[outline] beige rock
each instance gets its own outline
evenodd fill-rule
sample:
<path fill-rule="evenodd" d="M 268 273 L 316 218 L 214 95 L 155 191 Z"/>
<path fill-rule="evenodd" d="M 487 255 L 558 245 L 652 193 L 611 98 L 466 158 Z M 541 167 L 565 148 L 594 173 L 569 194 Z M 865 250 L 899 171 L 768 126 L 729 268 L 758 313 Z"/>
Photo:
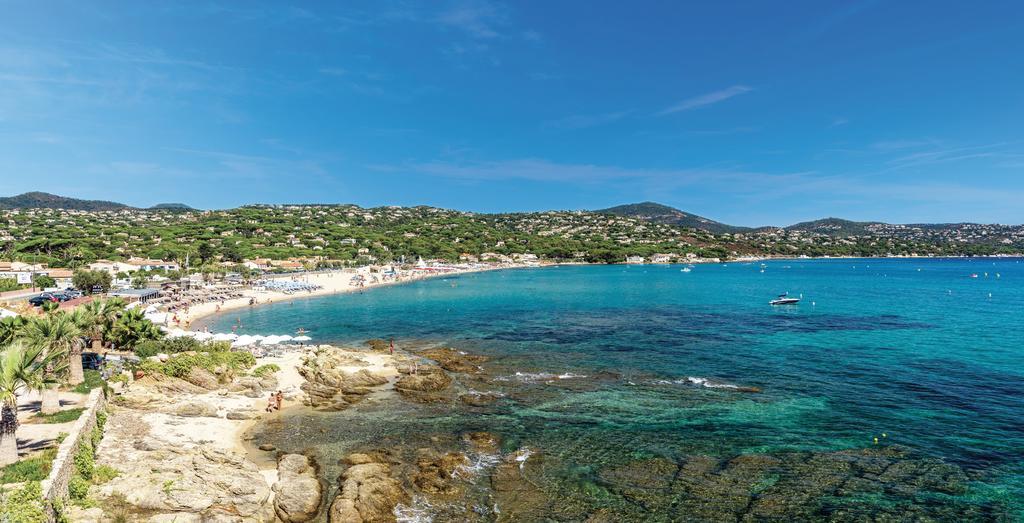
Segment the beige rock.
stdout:
<path fill-rule="evenodd" d="M 218 413 L 215 406 L 205 402 L 196 400 L 190 400 L 180 404 L 174 408 L 174 413 L 179 416 L 190 417 L 216 417 Z"/>
<path fill-rule="evenodd" d="M 279 479 L 273 488 L 275 495 L 274 503 L 277 515 L 283 522 L 304 522 L 315 518 L 319 512 L 322 496 L 322 487 L 318 478 L 315 463 L 305 456 L 297 454 L 287 454 L 282 456 L 278 464 Z"/>

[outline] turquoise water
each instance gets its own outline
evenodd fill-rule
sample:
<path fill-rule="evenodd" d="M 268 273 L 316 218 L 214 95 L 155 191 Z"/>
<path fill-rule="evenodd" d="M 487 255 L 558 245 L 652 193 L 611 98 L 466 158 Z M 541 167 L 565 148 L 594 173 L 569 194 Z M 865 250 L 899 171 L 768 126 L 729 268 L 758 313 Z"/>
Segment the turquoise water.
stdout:
<path fill-rule="evenodd" d="M 677 266 L 573 266 L 478 273 L 229 312 L 210 320 L 213 330 L 226 331 L 240 319 L 244 333 L 287 333 L 303 326 L 317 342 L 357 343 L 369 338 L 395 338 L 399 346 L 446 345 L 491 357 L 487 368 L 508 399 L 488 409 L 460 413 L 429 408 L 383 418 L 385 427 L 352 428 L 342 437 L 355 446 L 357 439 L 431 431 L 492 430 L 502 435 L 507 448 L 534 447 L 559 460 L 560 472 L 551 472 L 552 490 L 591 482 L 601 487 L 601 468 L 651 456 L 677 460 L 697 455 L 718 457 L 861 449 L 898 444 L 920 457 L 937 458 L 964 470 L 970 489 L 955 499 L 997 508 L 978 519 L 1020 518 L 1024 490 L 1024 264 L 1017 259 L 839 259 L 775 261 L 759 264 L 699 265 L 686 274 Z M 804 298 L 798 306 L 770 307 L 766 301 L 783 291 Z M 583 488 L 581 496 L 598 505 L 620 495 L 613 489 L 596 495 Z M 741 392 L 729 386 L 757 387 L 761 393 Z M 901 502 L 925 503 L 919 494 Z"/>

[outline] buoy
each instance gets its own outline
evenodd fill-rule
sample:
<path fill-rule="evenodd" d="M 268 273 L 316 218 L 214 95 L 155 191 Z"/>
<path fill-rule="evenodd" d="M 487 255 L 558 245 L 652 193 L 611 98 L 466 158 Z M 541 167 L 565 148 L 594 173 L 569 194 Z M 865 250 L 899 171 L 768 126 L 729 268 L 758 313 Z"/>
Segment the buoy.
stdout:
<path fill-rule="evenodd" d="M 874 443 L 877 444 L 879 443 L 879 441 L 878 437 L 874 437 Z"/>
<path fill-rule="evenodd" d="M 886 433 L 882 433 L 882 437 L 885 438 L 887 437 L 887 434 Z"/>

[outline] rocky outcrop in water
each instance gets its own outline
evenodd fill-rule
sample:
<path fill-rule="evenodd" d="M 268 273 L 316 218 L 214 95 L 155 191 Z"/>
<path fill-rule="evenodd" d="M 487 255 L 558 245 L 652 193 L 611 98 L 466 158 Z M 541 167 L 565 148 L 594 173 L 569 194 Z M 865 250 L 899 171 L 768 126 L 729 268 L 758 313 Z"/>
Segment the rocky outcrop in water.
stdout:
<path fill-rule="evenodd" d="M 446 401 L 450 399 L 447 393 L 453 381 L 451 377 L 443 370 L 437 367 L 427 366 L 419 366 L 414 373 L 405 374 L 393 385 L 397 391 L 408 399 L 426 403 Z"/>
<path fill-rule="evenodd" d="M 387 384 L 388 378 L 374 374 L 365 369 L 354 372 L 347 372 L 343 367 L 348 364 L 347 357 L 335 351 L 322 351 L 305 361 L 297 370 L 306 381 L 300 388 L 307 394 L 307 403 L 313 407 L 328 410 L 342 410 L 361 400 L 376 387 Z"/>
<path fill-rule="evenodd" d="M 424 357 L 433 360 L 442 368 L 447 371 L 452 372 L 472 374 L 477 373 L 482 371 L 481 364 L 487 361 L 487 357 L 469 354 L 452 348 L 435 348 L 422 351 L 418 354 Z"/>
<path fill-rule="evenodd" d="M 286 454 L 279 459 L 278 466 L 279 479 L 273 488 L 275 493 L 274 506 L 277 515 L 283 522 L 294 523 L 310 521 L 318 515 L 322 499 L 322 488 L 317 473 L 317 469 L 314 462 L 305 456 L 298 454 Z"/>
<path fill-rule="evenodd" d="M 394 509 L 397 504 L 409 502 L 409 497 L 398 480 L 392 477 L 392 464 L 383 453 L 359 454 L 350 454 L 345 461 L 350 465 L 340 476 L 341 491 L 332 503 L 329 513 L 330 523 L 353 523 L 386 522 L 395 521 Z"/>

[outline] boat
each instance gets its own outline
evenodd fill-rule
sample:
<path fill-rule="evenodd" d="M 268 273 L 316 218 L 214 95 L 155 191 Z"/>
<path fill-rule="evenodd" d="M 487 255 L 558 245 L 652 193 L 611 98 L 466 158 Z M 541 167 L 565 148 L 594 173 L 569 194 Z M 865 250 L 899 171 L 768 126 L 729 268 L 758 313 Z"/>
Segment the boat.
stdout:
<path fill-rule="evenodd" d="M 688 267 L 685 267 L 681 269 L 681 272 L 687 273 L 692 271 L 692 269 Z"/>
<path fill-rule="evenodd" d="M 770 300 L 770 305 L 788 305 L 797 304 L 800 300 L 800 298 L 792 298 L 788 297 L 788 293 L 784 293 L 779 295 L 776 299 Z"/>

